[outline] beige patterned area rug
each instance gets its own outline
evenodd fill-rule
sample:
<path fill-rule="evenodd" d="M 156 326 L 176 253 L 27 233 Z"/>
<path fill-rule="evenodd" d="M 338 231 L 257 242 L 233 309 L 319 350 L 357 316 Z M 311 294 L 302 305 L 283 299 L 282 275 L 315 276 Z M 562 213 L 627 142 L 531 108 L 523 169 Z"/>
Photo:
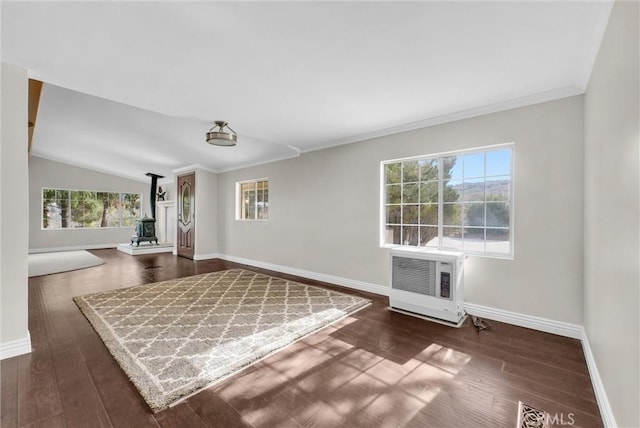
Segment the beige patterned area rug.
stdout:
<path fill-rule="evenodd" d="M 233 269 L 78 297 L 73 299 L 154 412 L 167 408 L 178 400 L 218 381 L 309 334 L 330 324 L 368 305 L 371 301 L 354 296 L 239 269 Z"/>

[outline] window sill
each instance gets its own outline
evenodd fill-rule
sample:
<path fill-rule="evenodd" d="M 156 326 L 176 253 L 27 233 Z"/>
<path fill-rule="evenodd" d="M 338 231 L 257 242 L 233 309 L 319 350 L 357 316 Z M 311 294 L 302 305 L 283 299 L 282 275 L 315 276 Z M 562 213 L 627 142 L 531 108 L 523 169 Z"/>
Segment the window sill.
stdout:
<path fill-rule="evenodd" d="M 381 244 L 379 248 L 390 249 L 388 250 L 396 249 L 406 251 L 412 251 L 420 253 L 438 253 L 442 254 L 453 253 L 463 253 L 467 259 L 469 256 L 514 261 L 514 255 L 512 254 L 484 253 L 474 252 L 448 248 L 426 247 L 421 247 L 405 245 L 389 244 Z"/>

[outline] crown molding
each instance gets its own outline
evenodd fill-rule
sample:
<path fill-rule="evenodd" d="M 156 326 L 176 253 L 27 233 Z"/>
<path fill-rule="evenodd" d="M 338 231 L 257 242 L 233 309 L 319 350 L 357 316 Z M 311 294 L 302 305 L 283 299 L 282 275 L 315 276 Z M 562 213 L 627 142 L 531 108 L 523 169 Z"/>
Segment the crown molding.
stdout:
<path fill-rule="evenodd" d="M 514 99 L 460 111 L 436 116 L 421 120 L 366 133 L 340 139 L 329 142 L 327 144 L 302 151 L 304 153 L 322 150 L 342 145 L 354 143 L 434 126 L 477 117 L 523 107 L 526 107 L 547 102 L 584 94 L 584 88 L 573 86 L 569 86 L 560 89 L 548 91 Z"/>

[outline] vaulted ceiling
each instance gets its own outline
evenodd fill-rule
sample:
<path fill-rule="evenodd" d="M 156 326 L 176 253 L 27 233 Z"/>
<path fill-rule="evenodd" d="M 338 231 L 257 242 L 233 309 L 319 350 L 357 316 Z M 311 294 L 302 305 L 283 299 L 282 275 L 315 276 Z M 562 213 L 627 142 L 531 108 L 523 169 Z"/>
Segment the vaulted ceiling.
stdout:
<path fill-rule="evenodd" d="M 147 171 L 169 176 L 173 170 L 192 164 L 219 172 L 297 155 L 304 152 L 493 111 L 584 93 L 612 5 L 609 1 L 327 2 L 51 2 L 1 2 L 2 61 L 27 68 L 31 78 L 44 81 L 31 154 L 145 181 Z M 205 143 L 205 134 L 216 120 L 226 120 L 239 135 L 237 147 L 215 147 Z"/>

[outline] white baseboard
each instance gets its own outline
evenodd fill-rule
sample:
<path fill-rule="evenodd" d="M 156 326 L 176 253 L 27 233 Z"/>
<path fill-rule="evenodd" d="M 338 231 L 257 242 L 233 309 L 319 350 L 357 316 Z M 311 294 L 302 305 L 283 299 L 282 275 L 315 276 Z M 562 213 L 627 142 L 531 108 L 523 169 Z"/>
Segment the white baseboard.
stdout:
<path fill-rule="evenodd" d="M 463 306 L 469 314 L 514 325 L 577 339 L 582 339 L 582 335 L 583 327 L 579 325 L 557 321 L 530 315 L 517 313 L 508 311 L 465 302 Z"/>
<path fill-rule="evenodd" d="M 524 327 L 564 336 L 581 340 L 582 346 L 590 377 L 600 412 L 602 417 L 603 423 L 606 428 L 613 428 L 617 427 L 613 412 L 611 407 L 590 346 L 589 341 L 583 326 L 502 310 L 464 302 L 464 306 L 468 313 L 482 317 Z"/>
<path fill-rule="evenodd" d="M 221 254 L 217 254 L 217 258 L 261 268 L 312 279 L 342 286 L 384 296 L 388 296 L 388 287 L 356 280 L 300 269 L 279 265 L 238 257 Z"/>
<path fill-rule="evenodd" d="M 583 326 L 504 310 L 466 302 L 462 304 L 469 314 L 514 325 L 581 340 L 587 364 L 597 401 L 605 427 L 616 427 L 614 416 L 605 392 L 604 386 L 598 372 L 592 352 Z M 389 288 L 385 286 L 301 269 L 222 254 L 208 254 L 196 256 L 193 260 L 200 260 L 218 258 L 252 266 L 312 279 L 385 296 L 389 296 Z"/>
<path fill-rule="evenodd" d="M 206 260 L 219 258 L 222 259 L 224 258 L 223 255 L 216 253 L 210 253 L 206 254 L 194 254 L 193 259 L 195 261 Z M 178 253 L 173 253 L 176 254 Z"/>
<path fill-rule="evenodd" d="M 596 398 L 597 403 L 602 417 L 605 428 L 613 428 L 617 427 L 614 415 L 605 391 L 604 385 L 598 371 L 594 356 L 592 352 L 586 331 L 582 327 L 582 345 L 590 377 Z"/>
<path fill-rule="evenodd" d="M 0 343 L 0 360 L 2 360 L 20 355 L 29 353 L 32 351 L 31 344 L 30 335 L 28 331 L 26 336 L 20 339 L 2 343 Z"/>
<path fill-rule="evenodd" d="M 584 353 L 595 395 L 603 420 L 605 427 L 617 427 L 615 419 L 610 405 L 585 331 L 583 326 L 489 307 L 471 303 L 464 302 L 463 306 L 469 314 L 514 325 L 550 333 L 581 340 Z M 389 288 L 385 286 L 322 273 L 295 268 L 239 257 L 216 253 L 194 255 L 194 260 L 208 260 L 217 258 L 256 267 L 308 278 L 371 293 L 385 296 L 389 296 Z M 20 340 L 0 344 L 0 360 L 31 352 L 30 335 Z M 104 248 L 116 248 L 118 244 L 100 246 L 64 247 L 30 250 L 30 253 L 41 252 Z"/>
<path fill-rule="evenodd" d="M 73 246 L 41 248 L 29 249 L 29 254 L 42 253 L 52 252 L 67 251 L 88 250 L 97 249 L 104 249 L 117 248 L 120 243 L 115 243 L 111 244 L 93 244 Z"/>
<path fill-rule="evenodd" d="M 481 317 L 537 330 L 577 339 L 582 339 L 583 326 L 508 311 L 465 302 L 463 305 L 469 314 L 477 315 Z M 218 258 L 239 263 L 280 272 L 308 278 L 376 294 L 385 296 L 389 296 L 389 288 L 381 285 L 300 269 L 223 254 L 212 254 L 210 258 Z"/>

